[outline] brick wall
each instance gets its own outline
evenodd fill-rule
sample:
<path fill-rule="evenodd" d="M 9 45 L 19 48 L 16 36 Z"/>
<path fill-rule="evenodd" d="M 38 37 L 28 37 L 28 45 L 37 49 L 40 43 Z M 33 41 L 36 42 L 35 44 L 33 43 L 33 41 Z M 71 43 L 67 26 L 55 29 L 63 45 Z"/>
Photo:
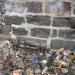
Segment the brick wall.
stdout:
<path fill-rule="evenodd" d="M 69 4 L 64 6 L 66 6 L 65 12 L 63 14 L 63 7 L 65 7 L 61 5 L 63 5 L 63 2 L 62 1 L 58 2 L 59 1 L 52 2 L 54 1 L 50 2 L 46 2 L 45 0 L 28 0 L 27 2 L 27 0 L 24 2 L 16 2 L 16 3 L 9 1 L 11 2 L 6 2 L 6 6 L 7 6 L 11 5 L 8 10 L 8 7 L 6 7 L 7 11 L 6 9 L 6 14 L 4 18 L 4 21 L 7 26 L 11 25 L 13 32 L 19 41 L 23 41 L 28 44 L 31 44 L 45 47 L 52 48 L 57 48 L 55 49 L 62 47 L 68 48 L 72 48 L 75 47 L 75 32 L 74 34 L 75 30 L 74 28 L 75 26 L 74 27 L 75 18 L 72 16 L 73 12 L 73 8 L 71 7 L 71 9 L 66 10 L 69 5 Z M 71 5 L 69 6 L 72 6 L 73 2 L 70 2 Z M 62 6 L 59 8 L 57 7 Z M 56 9 L 53 8 L 56 7 Z M 60 10 L 60 11 L 57 10 L 61 9 Z M 62 4 L 59 4 L 60 3 Z"/>

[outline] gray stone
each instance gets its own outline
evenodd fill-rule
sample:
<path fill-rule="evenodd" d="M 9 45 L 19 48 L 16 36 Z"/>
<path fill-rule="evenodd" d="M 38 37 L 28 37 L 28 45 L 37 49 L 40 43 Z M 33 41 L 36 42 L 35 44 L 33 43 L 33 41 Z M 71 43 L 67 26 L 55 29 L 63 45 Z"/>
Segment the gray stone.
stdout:
<path fill-rule="evenodd" d="M 57 37 L 57 30 L 54 29 L 53 32 L 52 37 Z"/>
<path fill-rule="evenodd" d="M 75 41 L 67 40 L 69 41 L 66 41 L 64 42 L 65 48 L 71 48 L 69 49 L 75 48 Z"/>
<path fill-rule="evenodd" d="M 53 49 L 57 49 L 65 47 L 64 46 L 64 41 L 56 39 L 52 40 L 51 41 L 51 45 L 49 46 Z"/>
<path fill-rule="evenodd" d="M 33 16 L 29 15 L 28 17 L 27 15 L 27 22 L 35 25 L 48 26 L 50 26 L 50 16 Z"/>
<path fill-rule="evenodd" d="M 44 29 L 38 28 L 35 28 L 31 29 L 31 35 L 36 37 L 43 38 L 48 38 L 50 34 L 50 29 Z"/>
<path fill-rule="evenodd" d="M 14 28 L 13 29 L 13 33 L 16 35 L 27 35 L 28 32 L 23 28 L 16 28 L 18 29 Z"/>
<path fill-rule="evenodd" d="M 75 41 L 68 40 L 64 39 L 64 40 L 55 39 L 51 41 L 51 48 L 56 49 L 62 48 L 66 48 L 70 49 L 75 48 Z"/>
<path fill-rule="evenodd" d="M 70 27 L 74 29 L 75 29 L 75 17 L 72 17 L 68 18 L 69 24 L 70 22 Z"/>
<path fill-rule="evenodd" d="M 14 24 L 19 25 L 25 22 L 23 17 L 15 16 L 5 16 L 4 20 L 5 24 L 9 25 Z"/>
<path fill-rule="evenodd" d="M 59 37 L 65 37 L 70 31 L 71 30 L 59 30 Z"/>
<path fill-rule="evenodd" d="M 41 13 L 42 11 L 42 2 L 26 2 L 25 5 L 26 8 L 27 6 L 27 10 L 28 12 Z"/>
<path fill-rule="evenodd" d="M 66 38 L 75 39 L 75 30 L 60 30 L 59 33 L 59 37 L 60 37 L 63 38 L 61 37 Z"/>
<path fill-rule="evenodd" d="M 46 47 L 47 43 L 47 41 L 45 40 L 36 39 L 30 38 L 21 37 L 17 37 L 18 41 L 24 41 L 25 43 L 25 45 L 33 46 L 37 47 L 36 46 L 42 47 Z"/>
<path fill-rule="evenodd" d="M 72 23 L 70 22 L 70 18 L 66 18 L 65 16 L 65 18 L 61 17 L 61 19 L 59 16 L 58 18 L 54 18 L 53 25 L 55 27 L 70 27 Z"/>

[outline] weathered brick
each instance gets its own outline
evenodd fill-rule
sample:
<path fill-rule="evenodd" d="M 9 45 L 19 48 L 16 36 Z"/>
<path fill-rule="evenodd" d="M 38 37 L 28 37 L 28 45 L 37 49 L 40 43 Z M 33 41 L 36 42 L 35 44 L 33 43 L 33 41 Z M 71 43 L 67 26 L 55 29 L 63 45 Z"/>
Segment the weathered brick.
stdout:
<path fill-rule="evenodd" d="M 40 13 L 42 12 L 42 2 L 38 2 L 34 1 L 36 2 L 27 2 L 25 3 L 25 7 L 27 7 L 27 11 L 29 12 Z"/>
<path fill-rule="evenodd" d="M 69 40 L 64 39 L 64 40 L 55 39 L 51 41 L 51 48 L 55 49 L 64 48 L 69 48 L 67 49 L 75 48 L 75 41 Z"/>
<path fill-rule="evenodd" d="M 68 18 L 64 17 L 66 18 L 62 17 L 60 18 L 59 16 L 58 18 L 54 18 L 53 25 L 55 27 L 70 27 L 71 25 L 71 20 L 72 19 Z"/>
<path fill-rule="evenodd" d="M 51 45 L 50 45 L 52 49 L 57 49 L 65 47 L 64 46 L 64 41 L 56 39 L 52 40 L 51 41 Z"/>
<path fill-rule="evenodd" d="M 33 16 L 29 15 L 28 17 L 27 15 L 27 22 L 32 24 L 36 25 L 49 26 L 50 24 L 50 16 Z"/>
<path fill-rule="evenodd" d="M 64 42 L 65 48 L 71 48 L 69 49 L 75 48 L 75 41 L 68 40 L 70 41 L 66 41 Z"/>
<path fill-rule="evenodd" d="M 70 22 L 70 27 L 74 29 L 75 29 L 75 17 L 72 17 L 68 18 L 68 20 L 69 24 Z"/>
<path fill-rule="evenodd" d="M 59 33 L 59 37 L 60 37 L 63 38 L 61 37 L 66 38 L 75 39 L 75 30 L 60 30 Z"/>
<path fill-rule="evenodd" d="M 4 21 L 6 25 L 9 25 L 14 24 L 19 25 L 25 22 L 23 17 L 15 16 L 5 16 Z"/>
<path fill-rule="evenodd" d="M 53 32 L 52 37 L 57 37 L 57 30 L 54 29 Z"/>
<path fill-rule="evenodd" d="M 43 38 L 48 38 L 50 35 L 50 29 L 44 29 L 38 28 L 35 28 L 31 29 L 31 35 L 36 37 Z"/>
<path fill-rule="evenodd" d="M 65 16 L 63 15 L 67 16 L 66 15 L 70 16 L 71 14 L 71 6 L 70 2 L 60 2 L 60 5 L 58 5 L 58 2 L 46 2 L 45 5 L 45 12 L 55 14 L 57 16 Z"/>
<path fill-rule="evenodd" d="M 20 41 L 24 41 L 25 43 L 25 45 L 33 46 L 46 47 L 47 43 L 47 41 L 45 40 L 36 39 L 30 38 L 21 37 L 17 37 L 18 40 Z"/>
<path fill-rule="evenodd" d="M 13 29 L 13 33 L 16 35 L 27 35 L 28 32 L 23 28 L 16 28 L 18 29 L 14 28 Z"/>

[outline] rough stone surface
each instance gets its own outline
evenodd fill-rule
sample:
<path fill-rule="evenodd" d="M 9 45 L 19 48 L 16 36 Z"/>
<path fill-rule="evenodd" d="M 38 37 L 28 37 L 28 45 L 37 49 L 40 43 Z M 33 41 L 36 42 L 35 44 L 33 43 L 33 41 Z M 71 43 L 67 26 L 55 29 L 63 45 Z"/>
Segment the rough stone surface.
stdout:
<path fill-rule="evenodd" d="M 16 35 L 27 35 L 28 32 L 24 29 L 22 28 L 16 28 L 18 29 L 14 28 L 13 29 L 13 33 Z"/>
<path fill-rule="evenodd" d="M 41 13 L 42 11 L 42 2 L 26 2 L 25 5 L 27 7 L 27 11 L 30 12 Z"/>
<path fill-rule="evenodd" d="M 65 38 L 69 38 L 74 39 L 75 37 L 75 30 L 60 30 L 59 33 L 59 37 L 60 37 L 63 38 L 61 37 Z"/>
<path fill-rule="evenodd" d="M 72 48 L 70 49 L 75 48 L 75 41 L 69 41 L 71 40 L 67 41 L 64 42 L 65 48 Z"/>
<path fill-rule="evenodd" d="M 50 29 L 45 29 L 37 28 L 33 28 L 31 31 L 32 36 L 38 37 L 41 38 L 48 38 L 50 34 Z"/>
<path fill-rule="evenodd" d="M 47 41 L 46 40 L 42 40 L 30 38 L 21 37 L 17 37 L 18 41 L 23 41 L 21 40 L 25 41 L 25 44 L 27 44 L 31 46 L 35 46 L 46 47 L 47 43 Z"/>
<path fill-rule="evenodd" d="M 51 40 L 51 45 L 50 45 L 52 49 L 57 49 L 65 47 L 64 46 L 64 41 L 56 39 L 55 40 Z"/>
<path fill-rule="evenodd" d="M 68 18 L 69 24 L 70 22 L 70 27 L 74 29 L 75 29 L 75 17 L 72 17 Z"/>
<path fill-rule="evenodd" d="M 57 37 L 57 30 L 54 29 L 53 32 L 52 37 Z"/>
<path fill-rule="evenodd" d="M 5 16 L 4 20 L 5 24 L 9 25 L 14 24 L 19 25 L 25 22 L 23 17 L 15 16 Z"/>
<path fill-rule="evenodd" d="M 75 48 L 75 41 L 67 40 L 62 40 L 54 39 L 56 40 L 52 40 L 51 43 L 51 48 L 57 49 L 62 48 L 66 48 L 70 49 Z"/>
<path fill-rule="evenodd" d="M 49 26 L 50 24 L 50 16 L 33 16 L 29 15 L 28 17 L 27 15 L 27 22 L 32 24 L 36 25 Z"/>
<path fill-rule="evenodd" d="M 64 18 L 60 17 L 62 18 L 59 17 L 58 18 L 54 18 L 53 25 L 55 27 L 70 27 L 71 26 L 71 22 L 70 21 L 69 22 L 70 18 Z"/>

